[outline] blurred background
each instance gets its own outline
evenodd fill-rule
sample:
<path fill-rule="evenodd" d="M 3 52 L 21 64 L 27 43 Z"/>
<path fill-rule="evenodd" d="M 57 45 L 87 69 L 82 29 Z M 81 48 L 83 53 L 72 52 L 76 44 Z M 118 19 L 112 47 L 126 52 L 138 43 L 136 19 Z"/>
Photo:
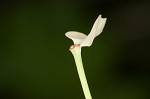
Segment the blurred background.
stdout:
<path fill-rule="evenodd" d="M 99 14 L 108 19 L 103 32 L 102 34 L 95 39 L 93 45 L 89 48 L 83 48 L 82 51 L 83 62 L 87 78 L 93 99 L 150 99 L 150 47 L 150 0 L 75 0 L 53 0 L 45 1 L 47 0 L 33 1 L 35 0 L 25 1 L 1 0 L 0 3 L 0 99 L 85 99 L 82 90 L 80 82 L 72 54 L 68 49 L 73 44 L 71 40 L 65 37 L 65 32 L 72 30 L 82 32 L 86 34 L 90 32 L 92 26 Z"/>

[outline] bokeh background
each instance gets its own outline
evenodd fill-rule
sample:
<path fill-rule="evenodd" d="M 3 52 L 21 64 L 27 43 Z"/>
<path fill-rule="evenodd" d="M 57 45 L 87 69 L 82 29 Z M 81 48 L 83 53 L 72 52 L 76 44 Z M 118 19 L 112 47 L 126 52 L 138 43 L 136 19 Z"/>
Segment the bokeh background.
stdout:
<path fill-rule="evenodd" d="M 82 51 L 84 66 L 93 99 L 150 99 L 150 47 L 150 0 L 75 0 L 55 0 L 25 1 L 1 0 L 0 3 L 0 99 L 85 99 L 82 90 L 73 57 L 71 53 L 68 49 L 73 44 L 71 40 L 65 37 L 65 32 L 72 30 L 78 31 L 87 34 L 89 33 L 94 22 L 100 13 L 101 14 L 108 19 L 106 25 L 102 34 L 95 39 L 93 45 L 89 48 L 83 48 Z"/>

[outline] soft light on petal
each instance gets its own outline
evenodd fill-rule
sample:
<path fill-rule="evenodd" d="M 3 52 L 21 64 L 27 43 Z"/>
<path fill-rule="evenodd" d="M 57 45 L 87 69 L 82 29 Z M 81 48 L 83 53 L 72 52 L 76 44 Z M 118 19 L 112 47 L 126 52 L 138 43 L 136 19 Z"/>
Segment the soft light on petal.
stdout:
<path fill-rule="evenodd" d="M 81 44 L 81 46 L 91 46 L 95 37 L 99 35 L 102 31 L 104 27 L 106 22 L 106 18 L 102 18 L 100 14 L 99 16 L 96 20 L 92 28 L 90 33 L 86 38 Z"/>
<path fill-rule="evenodd" d="M 106 18 L 102 18 L 102 16 L 100 14 L 99 16 L 96 20 L 92 28 L 90 33 L 95 33 L 95 36 L 97 36 L 102 32 L 105 25 L 107 19 Z"/>
<path fill-rule="evenodd" d="M 80 44 L 84 41 L 87 36 L 87 35 L 84 34 L 79 32 L 74 31 L 70 31 L 64 34 L 69 38 L 73 40 L 74 44 Z"/>

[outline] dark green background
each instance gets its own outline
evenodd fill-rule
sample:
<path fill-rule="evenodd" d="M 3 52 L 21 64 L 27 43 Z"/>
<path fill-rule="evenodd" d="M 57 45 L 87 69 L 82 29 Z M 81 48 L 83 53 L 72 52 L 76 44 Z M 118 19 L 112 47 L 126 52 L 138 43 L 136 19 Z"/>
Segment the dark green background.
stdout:
<path fill-rule="evenodd" d="M 95 39 L 93 44 L 91 47 L 82 49 L 82 54 L 85 70 L 93 98 L 94 99 L 149 99 L 150 97 L 149 93 L 150 87 L 149 85 L 150 81 L 150 33 L 150 4 L 149 0 L 140 0 L 142 1 L 134 0 L 119 0 L 121 1 L 113 0 L 67 0 L 35 1 L 19 1 L 21 2 L 5 0 L 0 2 L 0 99 L 85 99 L 82 90 L 76 69 L 73 57 L 71 53 L 68 49 L 73 44 L 71 40 L 65 37 L 65 32 L 72 30 L 78 31 L 87 34 L 89 33 L 94 22 L 100 13 L 101 14 L 108 19 L 106 25 L 102 34 Z"/>

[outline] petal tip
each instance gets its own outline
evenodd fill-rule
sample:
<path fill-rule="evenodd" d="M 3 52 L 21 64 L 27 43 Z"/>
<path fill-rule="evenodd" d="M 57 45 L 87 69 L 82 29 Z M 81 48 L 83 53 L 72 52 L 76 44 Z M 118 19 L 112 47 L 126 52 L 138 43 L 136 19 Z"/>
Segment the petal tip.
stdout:
<path fill-rule="evenodd" d="M 107 18 L 102 16 L 101 13 L 98 17 L 98 18 L 105 19 L 106 21 Z"/>

